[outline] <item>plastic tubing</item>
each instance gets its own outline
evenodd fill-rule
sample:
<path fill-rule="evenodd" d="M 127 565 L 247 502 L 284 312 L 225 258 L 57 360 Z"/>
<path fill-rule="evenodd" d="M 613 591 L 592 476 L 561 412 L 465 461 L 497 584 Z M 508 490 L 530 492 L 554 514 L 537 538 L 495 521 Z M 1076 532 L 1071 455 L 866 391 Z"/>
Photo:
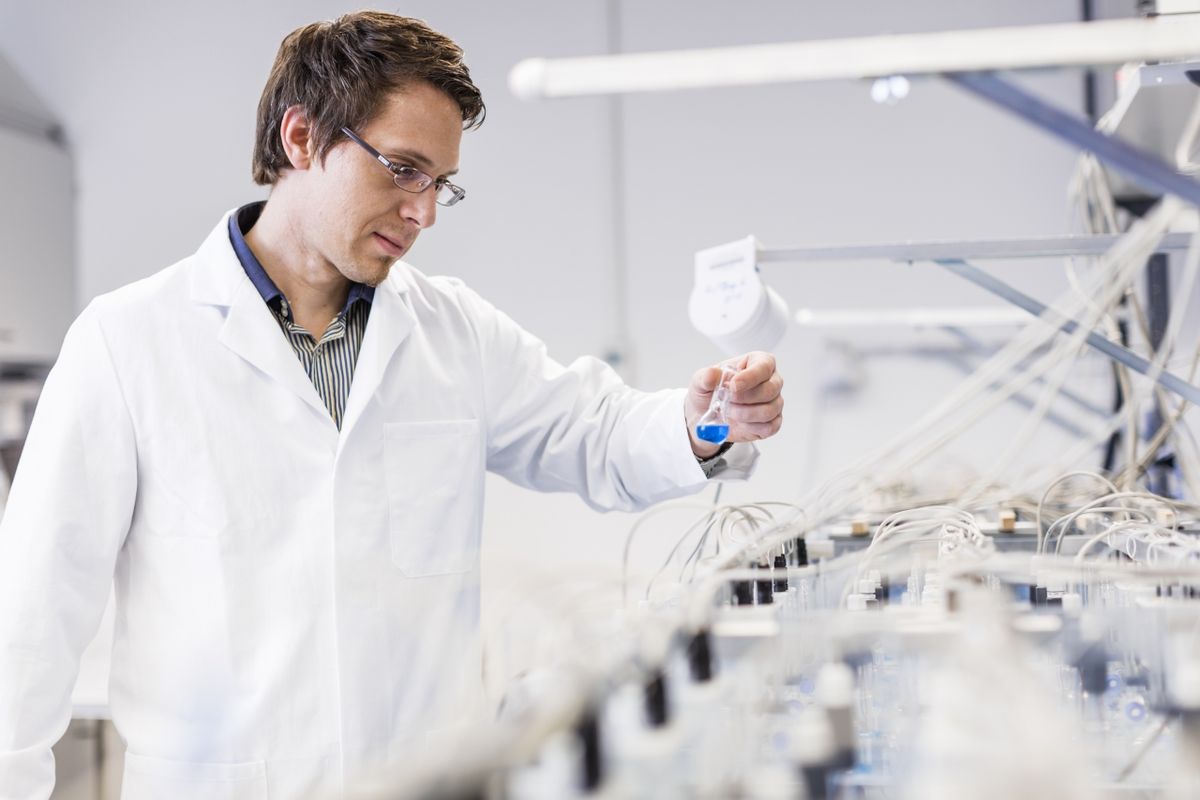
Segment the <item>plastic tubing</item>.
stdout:
<path fill-rule="evenodd" d="M 1056 544 L 1056 553 L 1060 550 L 1061 546 L 1062 531 L 1071 524 L 1081 515 L 1089 513 L 1139 513 L 1148 516 L 1144 510 L 1127 505 L 1115 506 L 1107 506 L 1103 504 L 1116 500 L 1138 499 L 1146 501 L 1151 504 L 1163 505 L 1173 510 L 1177 510 L 1175 505 L 1170 501 L 1157 495 L 1144 492 L 1116 492 L 1096 499 L 1055 521 L 1047 530 L 1047 534 L 1043 543 L 1043 551 L 1049 540 L 1051 534 L 1057 527 L 1059 531 L 1059 538 Z"/>
<path fill-rule="evenodd" d="M 1115 484 L 1104 476 L 1092 471 L 1077 470 L 1063 474 L 1048 485 L 1037 505 L 1036 516 L 1036 527 L 1037 541 L 1036 552 L 1041 553 L 1043 549 L 1043 509 L 1051 491 L 1058 485 L 1073 477 L 1092 477 L 1104 483 L 1115 493 L 1119 491 Z"/>
<path fill-rule="evenodd" d="M 1083 327 L 1039 361 L 1033 375 L 1019 374 L 989 395 L 984 390 L 1043 345 L 1058 337 L 1058 330 L 1050 326 L 1030 325 L 938 405 L 891 443 L 862 459 L 849 469 L 836 476 L 816 491 L 817 516 L 823 516 L 826 511 L 836 513 L 848 505 L 846 497 L 840 497 L 827 508 L 824 501 L 828 490 L 841 481 L 855 482 L 869 467 L 878 470 L 899 451 L 909 448 L 916 449 L 892 469 L 901 469 L 922 460 L 952 439 L 1014 393 L 1067 357 L 1073 348 L 1077 348 L 1086 334 Z M 1097 286 L 1104 305 L 1111 305 L 1120 295 L 1125 284 L 1144 265 L 1144 258 L 1165 231 L 1179 206 L 1169 199 L 1133 226 L 1102 260 Z M 945 420 L 967 408 L 968 402 L 982 397 L 982 408 L 974 409 L 967 419 L 948 426 Z M 1071 298 L 1054 303 L 1055 312 L 1069 316 L 1078 316 Z"/>

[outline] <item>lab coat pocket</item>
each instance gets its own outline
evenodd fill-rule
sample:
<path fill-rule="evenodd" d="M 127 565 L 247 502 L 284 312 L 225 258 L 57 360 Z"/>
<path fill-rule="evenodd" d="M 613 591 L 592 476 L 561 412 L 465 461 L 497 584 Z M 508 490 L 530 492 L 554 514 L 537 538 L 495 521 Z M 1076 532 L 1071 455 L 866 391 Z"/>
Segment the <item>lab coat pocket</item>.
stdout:
<path fill-rule="evenodd" d="M 122 800 L 219 800 L 266 800 L 268 796 L 266 765 L 263 761 L 232 763 L 207 763 L 179 761 L 147 756 L 126 752 L 122 789 Z"/>
<path fill-rule="evenodd" d="M 411 577 L 467 572 L 473 569 L 478 561 L 483 491 L 484 459 L 480 423 L 476 418 L 388 424 L 384 426 L 384 457 L 389 508 L 389 529 L 393 562 L 404 575 Z"/>

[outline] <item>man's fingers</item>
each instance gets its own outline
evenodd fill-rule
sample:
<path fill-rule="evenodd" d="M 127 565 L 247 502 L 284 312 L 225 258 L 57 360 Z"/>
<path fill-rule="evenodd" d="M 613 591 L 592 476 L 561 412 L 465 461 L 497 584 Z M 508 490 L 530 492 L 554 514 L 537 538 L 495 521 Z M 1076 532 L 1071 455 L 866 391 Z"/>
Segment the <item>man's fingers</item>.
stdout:
<path fill-rule="evenodd" d="M 710 393 L 715 390 L 719 383 L 722 374 L 720 367 L 705 367 L 697 371 L 693 374 L 691 384 L 692 388 L 698 392 L 705 393 Z"/>
<path fill-rule="evenodd" d="M 783 380 L 776 370 L 776 359 L 769 353 L 755 351 L 721 363 L 737 370 L 730 382 L 731 398 L 726 413 L 732 425 L 730 441 L 749 442 L 769 438 L 779 431 L 782 425 L 783 398 L 782 394 Z M 689 414 L 698 414 L 706 400 L 719 385 L 722 375 L 721 365 L 701 368 L 693 374 L 689 395 Z"/>
<path fill-rule="evenodd" d="M 738 364 L 742 367 L 732 380 L 732 387 L 735 392 L 743 391 L 756 387 L 770 379 L 776 372 L 776 362 L 773 355 L 763 352 L 752 352 L 743 357 L 744 364 Z"/>
<path fill-rule="evenodd" d="M 734 392 L 732 398 L 735 403 L 742 404 L 754 404 L 771 402 L 781 395 L 783 386 L 783 379 L 777 372 L 766 381 L 753 387 Z"/>
<path fill-rule="evenodd" d="M 738 441 L 756 441 L 768 438 L 775 435 L 781 428 L 783 419 L 781 415 L 768 422 L 756 423 L 739 423 L 730 438 Z"/>
<path fill-rule="evenodd" d="M 753 424 L 770 422 L 782 414 L 784 402 L 782 397 L 777 397 L 770 402 L 755 404 L 733 404 L 728 411 L 728 415 L 731 421 L 739 423 L 749 423 Z"/>

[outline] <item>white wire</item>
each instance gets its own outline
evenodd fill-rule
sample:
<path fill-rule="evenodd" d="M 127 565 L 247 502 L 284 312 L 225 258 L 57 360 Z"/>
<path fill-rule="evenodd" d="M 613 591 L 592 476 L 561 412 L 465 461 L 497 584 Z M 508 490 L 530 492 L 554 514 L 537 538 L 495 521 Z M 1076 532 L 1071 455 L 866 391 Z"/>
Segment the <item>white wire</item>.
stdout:
<path fill-rule="evenodd" d="M 1051 492 L 1059 484 L 1074 477 L 1092 477 L 1106 484 L 1111 488 L 1113 493 L 1119 491 L 1116 485 L 1103 476 L 1094 472 L 1077 470 L 1064 474 L 1050 483 L 1044 491 L 1038 504 L 1035 517 L 1037 541 L 1036 552 L 1041 553 L 1044 548 L 1043 535 L 1043 508 Z"/>
<path fill-rule="evenodd" d="M 1197 144 L 1200 139 L 1200 98 L 1194 104 L 1182 132 L 1175 151 L 1176 166 L 1179 171 L 1194 175 L 1200 169 L 1200 164 L 1192 159 L 1197 151 Z"/>
<path fill-rule="evenodd" d="M 1011 464 L 1028 446 L 1029 442 L 1044 418 L 1066 379 L 1068 373 L 1061 371 L 1048 380 L 1032 413 L 1028 415 L 1020 431 L 997 462 L 992 474 L 999 474 Z M 1084 306 L 1091 310 L 1082 320 L 1076 331 L 1069 339 L 1071 347 L 1081 353 L 1085 347 L 1084 340 L 1095 324 L 1108 314 L 1106 308 L 1087 299 Z M 1111 286 L 1105 298 L 1110 305 L 1123 295 L 1126 287 L 1135 276 L 1136 271 L 1123 272 L 1123 280 Z M 1164 344 L 1155 363 L 1157 369 L 1152 371 L 1151 380 L 1162 371 L 1159 362 L 1164 361 L 1170 348 L 1168 338 L 1164 336 Z M 1126 393 L 1126 408 L 1131 415 L 1130 426 L 1136 425 L 1136 410 L 1139 404 L 1130 395 Z M 1195 240 L 1189 252 L 1189 262 L 1192 266 L 1191 275 L 1194 279 L 1195 260 L 1200 257 L 1200 248 Z M 1136 434 L 1132 433 L 1127 438 L 1132 441 L 1130 457 L 1136 458 Z M 1172 218 L 1179 212 L 1168 208 L 1164 205 L 1164 215 L 1169 214 Z M 1177 307 L 1173 319 L 1180 322 L 1182 318 Z M 1191 297 L 1185 291 L 1184 309 Z M 1172 330 L 1178 332 L 1177 323 Z"/>
<path fill-rule="evenodd" d="M 1082 562 L 1086 555 L 1097 543 L 1104 541 L 1109 544 L 1109 547 L 1115 549 L 1110 541 L 1112 537 L 1128 530 L 1131 537 L 1137 530 L 1154 531 L 1159 529 L 1139 521 L 1117 523 L 1111 527 L 1099 532 L 1088 539 L 1074 556 L 1076 562 Z"/>
<path fill-rule="evenodd" d="M 1157 456 L 1159 451 L 1169 438 L 1174 439 L 1176 429 L 1181 419 L 1190 406 L 1186 398 L 1181 398 L 1173 413 L 1163 415 L 1162 423 L 1154 438 L 1147 444 L 1145 453 L 1140 461 L 1136 464 L 1127 465 L 1124 472 L 1130 472 L 1135 478 L 1144 472 Z M 1194 382 L 1197 374 L 1197 369 L 1200 365 L 1200 343 L 1198 343 L 1187 377 L 1188 382 Z"/>
<path fill-rule="evenodd" d="M 1060 518 L 1050 525 L 1041 543 L 1043 553 L 1051 536 L 1056 527 L 1061 532 L 1057 541 L 1056 552 L 1061 548 L 1063 531 L 1074 523 L 1081 515 L 1093 513 L 1146 513 L 1141 509 L 1131 507 L 1127 504 L 1108 506 L 1104 504 L 1117 500 L 1141 500 L 1151 504 L 1164 506 L 1176 513 L 1176 506 L 1168 500 L 1160 496 L 1144 492 L 1114 492 L 1096 499 Z"/>
<path fill-rule="evenodd" d="M 861 460 L 820 489 L 812 502 L 801 501 L 800 505 L 815 507 L 815 518 L 843 510 L 850 503 L 846 494 L 829 503 L 827 488 L 843 481 L 853 486 L 869 468 L 878 472 L 885 463 L 894 472 L 903 472 L 942 447 L 1015 393 L 1067 358 L 1078 343 L 1076 339 L 1086 335 L 1083 326 L 1091 327 L 1095 321 L 1085 317 L 1079 331 L 1058 344 L 1030 370 L 1011 376 L 1006 383 L 999 378 L 1011 373 L 1015 366 L 1045 344 L 1059 337 L 1055 326 L 1031 324 L 924 417 L 885 447 Z M 1104 268 L 1097 280 L 1115 279 L 1099 289 L 1100 296 L 1109 302 L 1120 293 L 1112 288 L 1113 284 L 1123 285 L 1144 266 L 1144 260 L 1167 229 L 1179 206 L 1168 199 L 1131 228 L 1100 261 Z M 1081 304 L 1069 295 L 1052 306 L 1057 314 L 1078 318 Z M 1000 390 L 987 391 L 992 383 L 1001 383 Z M 898 453 L 903 454 L 894 465 L 890 463 Z M 973 408 L 967 402 L 980 399 Z"/>
<path fill-rule="evenodd" d="M 697 502 L 684 502 L 680 503 L 665 504 L 649 510 L 640 516 L 631 527 L 626 537 L 623 549 L 622 560 L 622 608 L 628 608 L 629 558 L 634 538 L 643 525 L 651 519 L 662 514 L 678 510 L 701 508 L 706 509 L 709 508 Z"/>

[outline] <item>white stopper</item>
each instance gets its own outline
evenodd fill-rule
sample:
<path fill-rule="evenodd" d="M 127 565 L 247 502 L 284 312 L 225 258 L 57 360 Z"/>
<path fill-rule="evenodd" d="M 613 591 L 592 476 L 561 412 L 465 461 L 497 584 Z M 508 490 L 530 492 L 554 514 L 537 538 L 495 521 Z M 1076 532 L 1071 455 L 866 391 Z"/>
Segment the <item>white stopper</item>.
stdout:
<path fill-rule="evenodd" d="M 814 695 L 820 704 L 826 708 L 849 707 L 854 702 L 854 673 L 848 665 L 842 662 L 829 662 L 822 666 L 818 673 L 814 689 Z"/>
<path fill-rule="evenodd" d="M 1039 585 L 1044 586 L 1048 592 L 1065 592 L 1067 588 L 1067 580 L 1059 574 L 1048 573 L 1043 573 L 1042 580 Z"/>
<path fill-rule="evenodd" d="M 1192 710 L 1200 709 L 1200 665 L 1192 664 L 1181 664 L 1177 662 L 1175 672 L 1169 683 L 1169 693 L 1176 705 L 1182 708 Z"/>
<path fill-rule="evenodd" d="M 1062 608 L 1065 615 L 1072 616 L 1078 616 L 1082 611 L 1082 596 L 1077 593 L 1067 593 L 1062 596 Z"/>
<path fill-rule="evenodd" d="M 835 749 L 834 733 L 826 714 L 818 708 L 810 706 L 799 714 L 794 735 L 792 739 L 792 754 L 796 761 L 803 765 L 814 765 L 827 762 L 833 757 Z"/>

